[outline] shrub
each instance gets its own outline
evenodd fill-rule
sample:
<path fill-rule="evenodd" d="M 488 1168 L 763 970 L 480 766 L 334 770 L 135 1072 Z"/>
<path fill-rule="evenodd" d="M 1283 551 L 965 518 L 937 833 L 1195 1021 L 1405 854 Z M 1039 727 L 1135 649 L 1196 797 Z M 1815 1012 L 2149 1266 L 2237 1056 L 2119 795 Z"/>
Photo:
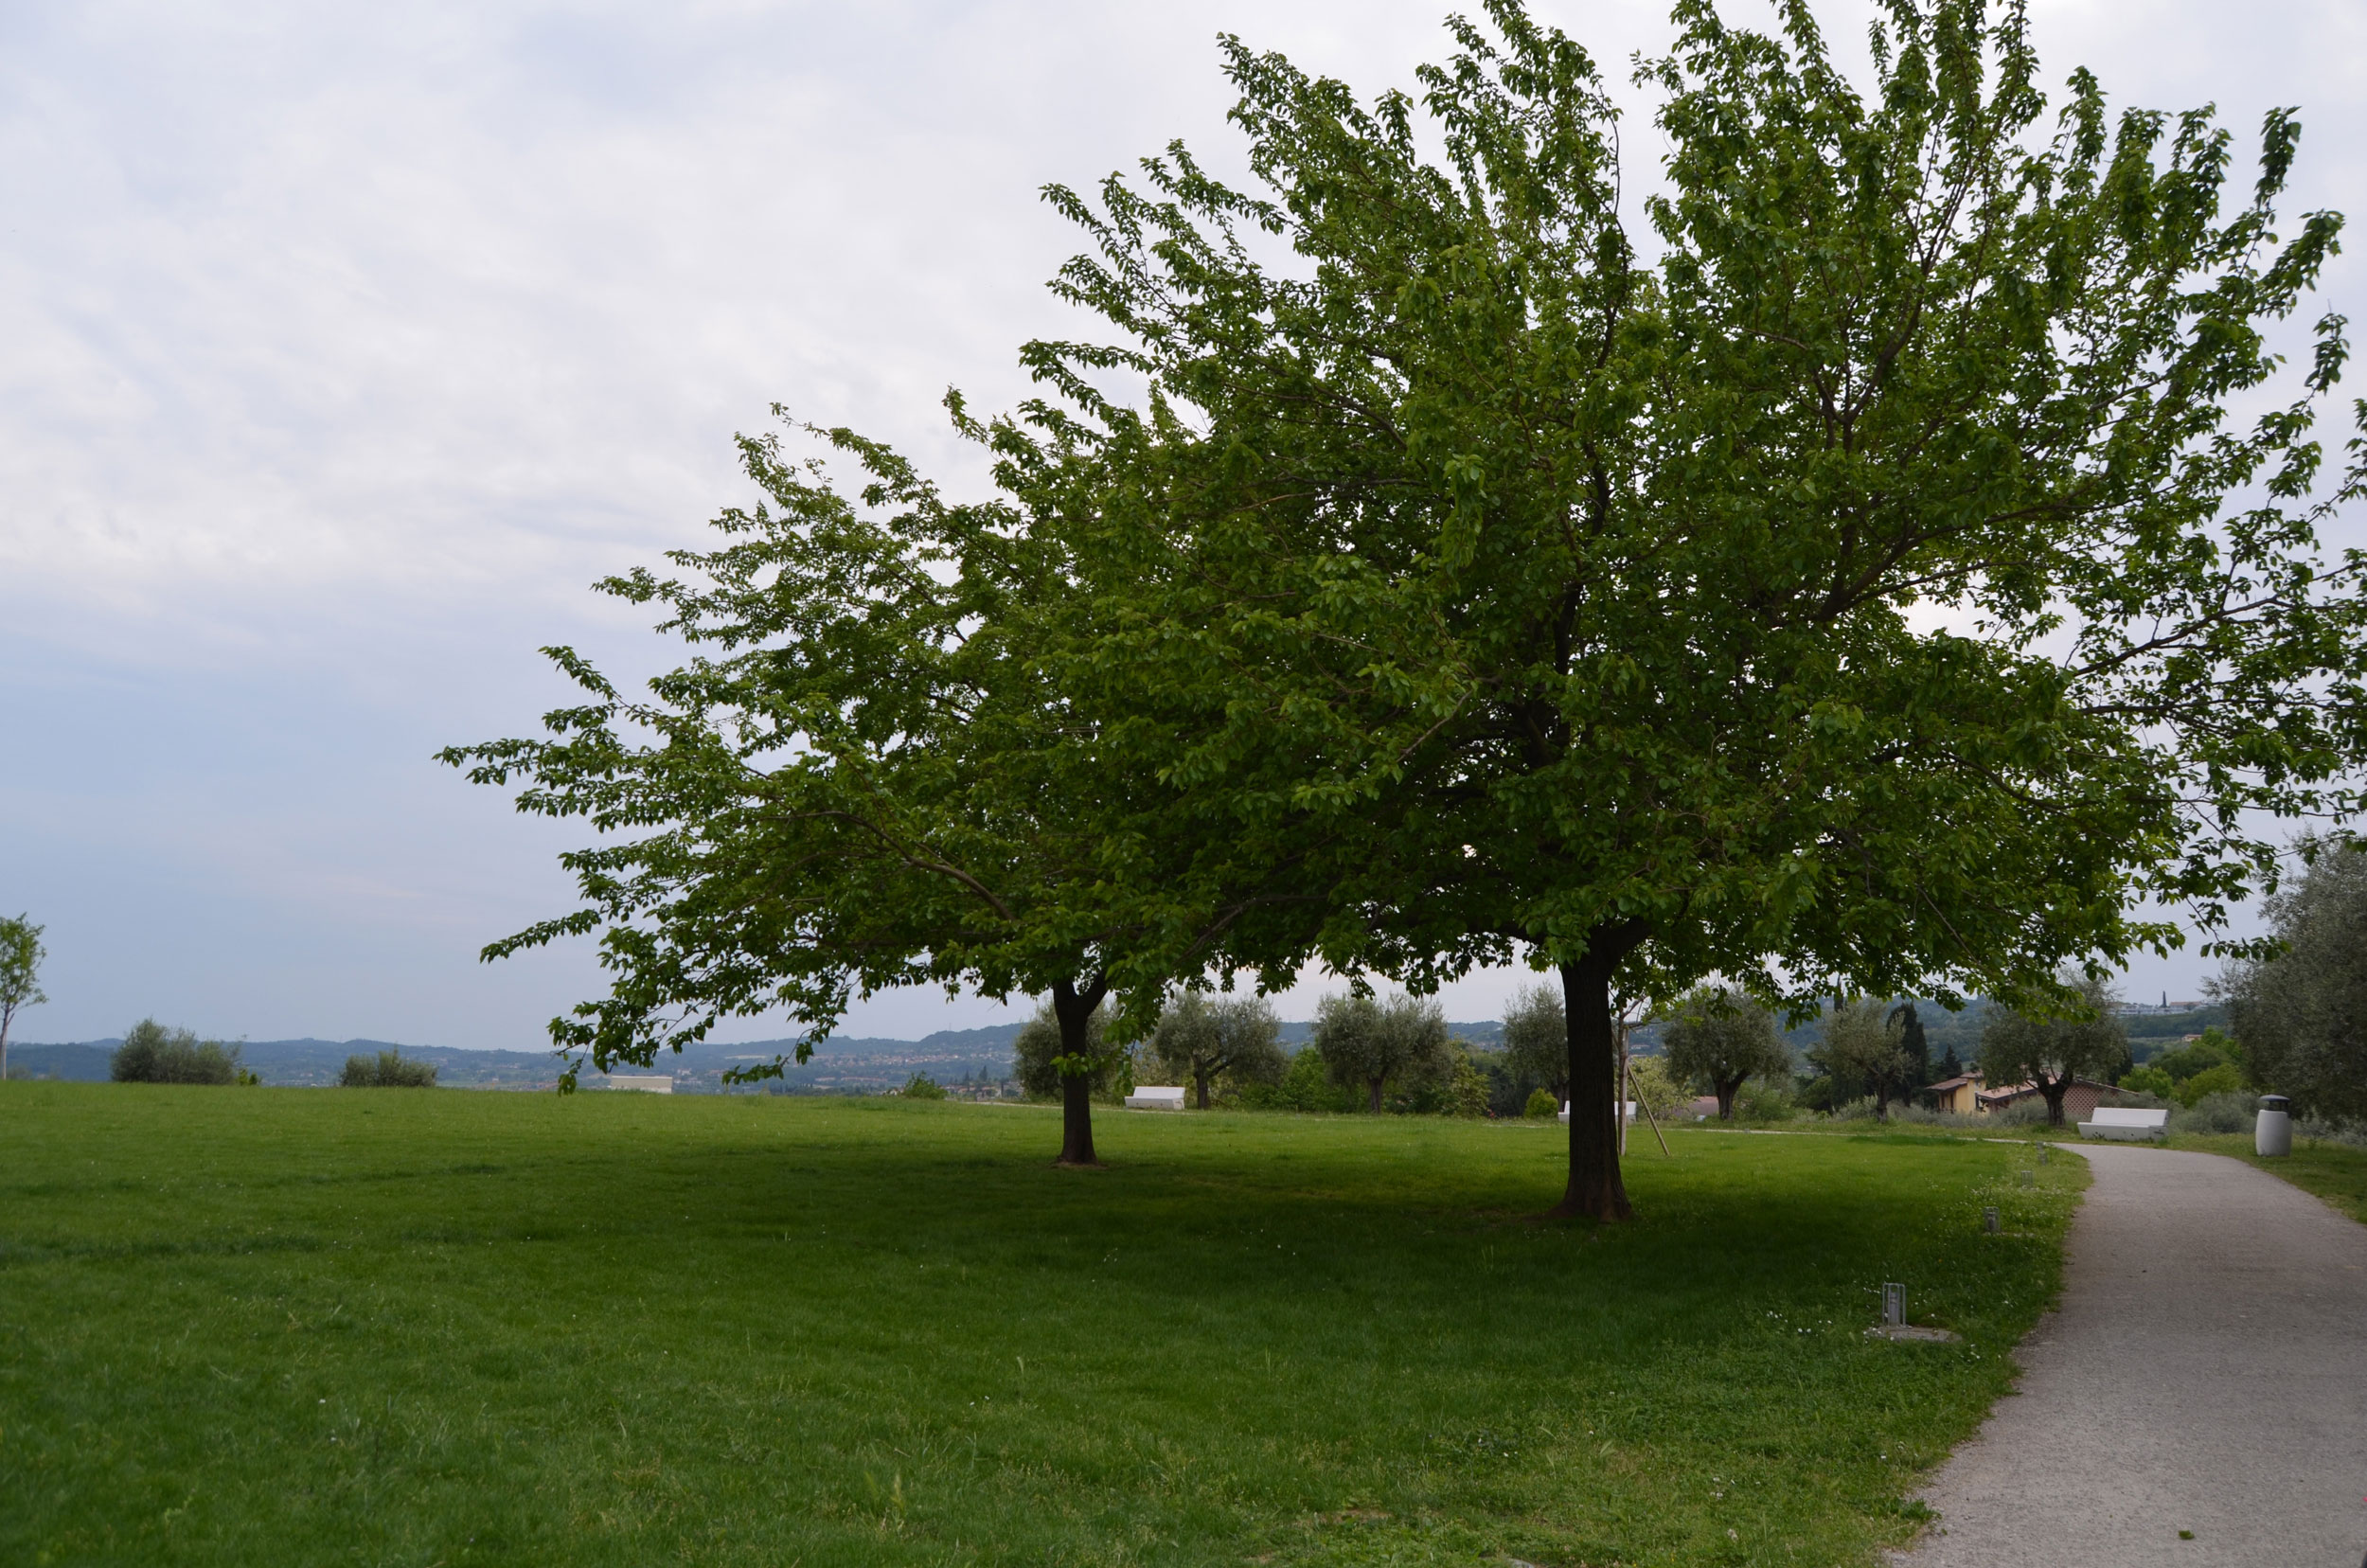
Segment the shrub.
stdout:
<path fill-rule="evenodd" d="M 2294 1131 L 2298 1138 L 2332 1142 L 2354 1148 L 2367 1148 L 2367 1128 L 2313 1117 L 2305 1116 L 2296 1118 Z"/>
<path fill-rule="evenodd" d="M 2120 1078 L 2118 1087 L 2126 1092 L 2165 1099 L 2175 1092 L 2176 1081 L 2168 1072 L 2157 1066 L 2136 1068 Z"/>
<path fill-rule="evenodd" d="M 2172 1130 L 2180 1132 L 2235 1133 L 2252 1131 L 2257 1107 L 2255 1096 L 2233 1090 L 2204 1095 L 2185 1110 L 2172 1114 Z"/>
<path fill-rule="evenodd" d="M 152 1019 L 145 1019 L 127 1032 L 124 1041 L 110 1059 L 110 1074 L 114 1081 L 228 1085 L 240 1081 L 238 1049 L 213 1041 L 200 1042 L 189 1029 L 167 1029 Z"/>
<path fill-rule="evenodd" d="M 430 1088 L 435 1086 L 436 1068 L 433 1063 L 402 1059 L 398 1051 L 382 1051 L 375 1056 L 356 1055 L 347 1059 L 340 1081 L 342 1087 Z"/>
<path fill-rule="evenodd" d="M 1547 1089 L 1540 1087 L 1531 1091 L 1523 1109 L 1524 1116 L 1531 1119 L 1549 1119 L 1558 1116 L 1561 1102 Z"/>
<path fill-rule="evenodd" d="M 1794 1100 L 1786 1086 L 1764 1079 L 1756 1079 L 1746 1083 L 1737 1091 L 1734 1104 L 1735 1119 L 1753 1122 L 1771 1122 L 1789 1120 L 1795 1113 Z M 1893 1115 L 1897 1114 L 1898 1107 L 1894 1105 Z"/>
<path fill-rule="evenodd" d="M 1973 1131 L 1992 1125 L 1994 1118 L 1984 1115 L 1961 1114 L 1940 1110 L 1926 1105 L 1903 1104 L 1893 1107 L 1890 1114 L 1893 1121 L 1909 1125 L 1935 1127 L 1954 1131 Z"/>
<path fill-rule="evenodd" d="M 948 1098 L 948 1091 L 924 1073 L 915 1073 L 899 1092 L 902 1097 L 926 1100 L 944 1100 Z"/>
<path fill-rule="evenodd" d="M 1459 1050 L 1454 1055 L 1452 1078 L 1448 1087 L 1447 1113 L 1458 1117 L 1474 1119 L 1485 1118 L 1489 1113 L 1488 1083 L 1468 1055 Z"/>
<path fill-rule="evenodd" d="M 2191 1108 L 2206 1097 L 2222 1094 L 2237 1094 L 2245 1088 L 2243 1073 L 2234 1062 L 2221 1062 L 2189 1078 L 2176 1087 L 2175 1094 L 2180 1103 Z"/>
<path fill-rule="evenodd" d="M 1987 1119 L 1990 1125 L 2014 1128 L 2045 1125 L 2048 1121 L 2048 1109 L 2042 1096 L 2034 1094 L 1997 1112 L 1990 1114 Z"/>
<path fill-rule="evenodd" d="M 1354 1112 L 1364 1108 L 1365 1096 L 1356 1090 L 1333 1084 L 1321 1053 L 1309 1044 L 1292 1054 L 1280 1082 L 1245 1084 L 1240 1091 L 1240 1102 L 1245 1108 L 1287 1111 L 1303 1114 Z"/>

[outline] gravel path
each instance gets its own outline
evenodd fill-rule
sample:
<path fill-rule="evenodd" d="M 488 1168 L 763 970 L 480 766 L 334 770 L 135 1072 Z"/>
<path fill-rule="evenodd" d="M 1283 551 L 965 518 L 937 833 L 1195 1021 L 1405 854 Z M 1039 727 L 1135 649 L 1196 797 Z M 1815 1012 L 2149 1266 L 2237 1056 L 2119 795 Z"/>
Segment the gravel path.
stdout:
<path fill-rule="evenodd" d="M 2019 1348 L 2020 1393 L 2000 1401 L 1981 1434 L 1948 1461 L 1924 1496 L 1942 1520 L 1915 1551 L 1894 1559 L 1912 1568 L 2076 1568 L 2172 1564 L 2359 1568 L 2367 1549 L 2367 1229 L 2278 1179 L 2231 1158 L 2131 1146 L 2083 1145 L 2095 1179 L 2070 1234 L 2062 1305 Z"/>

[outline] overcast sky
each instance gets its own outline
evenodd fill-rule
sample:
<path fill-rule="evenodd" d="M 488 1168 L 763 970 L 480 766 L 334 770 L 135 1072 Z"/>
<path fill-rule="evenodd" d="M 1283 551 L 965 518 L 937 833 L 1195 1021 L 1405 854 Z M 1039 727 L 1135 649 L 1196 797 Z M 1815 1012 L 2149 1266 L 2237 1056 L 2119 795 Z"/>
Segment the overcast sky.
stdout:
<path fill-rule="evenodd" d="M 1227 30 L 1372 92 L 1442 53 L 1441 0 L 1239 4 L 203 5 L 11 2 L 0 11 L 0 904 L 47 924 L 49 1005 L 20 1019 L 18 1039 L 95 1039 L 148 1014 L 230 1038 L 322 1037 L 535 1048 L 547 1017 L 599 986 L 584 946 L 483 967 L 481 944 L 570 902 L 552 855 L 582 833 L 525 818 L 429 760 L 438 745 L 525 732 L 566 693 L 533 650 L 569 641 L 620 671 L 644 671 L 670 651 L 584 589 L 598 575 L 699 540 L 706 518 L 740 497 L 731 437 L 766 424 L 770 404 L 875 432 L 956 477 L 975 470 L 945 434 L 937 400 L 952 384 L 990 409 L 1021 396 L 1016 345 L 1073 326 L 1041 285 L 1076 245 L 1035 194 L 1045 182 L 1088 183 L 1182 134 L 1222 168 L 1237 163 L 1213 39 Z M 2301 104 L 2306 124 L 2294 206 L 2358 209 L 2367 118 L 2367 8 L 2336 0 L 2131 5 L 2037 3 L 2047 78 L 2091 64 L 2118 100 L 2176 109 L 2210 99 L 2247 135 L 2270 104 Z M 1539 6 L 1614 68 L 1667 36 L 1661 5 L 1566 0 Z M 909 1035 L 1003 1017 L 990 1004 L 888 997 L 858 1008 L 846 1032 Z M 2190 958 L 2138 966 L 2129 990 L 2194 995 L 2209 966 Z M 1451 1017 L 1491 1017 L 1515 976 L 1480 976 L 1449 995 Z M 1641 100 L 1627 145 L 1640 179 L 1658 151 Z M 2327 293 L 2364 320 L 2358 266 L 2343 261 Z M 1828 31 L 1855 40 L 1867 9 L 1825 4 Z"/>

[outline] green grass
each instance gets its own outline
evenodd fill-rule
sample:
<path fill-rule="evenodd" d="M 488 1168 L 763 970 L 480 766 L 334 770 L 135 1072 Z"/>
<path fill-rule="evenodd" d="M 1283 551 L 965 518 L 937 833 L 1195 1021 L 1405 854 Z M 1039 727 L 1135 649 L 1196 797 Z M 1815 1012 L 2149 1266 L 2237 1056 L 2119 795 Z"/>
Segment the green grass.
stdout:
<path fill-rule="evenodd" d="M 1103 1172 L 1056 1171 L 1057 1117 L 1032 1109 L 847 1100 L 7 1084 L 0 1101 L 0 1563 L 791 1564 L 1550 1563 L 1860 1563 L 1919 1525 L 1904 1496 L 2008 1384 L 2007 1351 L 2052 1296 L 2082 1161 L 2056 1158 L 2020 1187 L 2027 1149 L 1909 1134 L 1768 1136 L 1677 1131 L 1673 1160 L 1641 1138 L 1628 1168 L 1640 1221 L 1596 1232 L 1528 1220 L 1559 1193 L 1557 1128 L 1391 1118 L 1102 1114 Z M 1883 1279 L 1908 1282 L 1911 1317 L 1961 1330 L 1962 1347 L 1869 1342 Z M 1980 1235 L 1983 1203 L 2002 1206 L 2009 1235 Z"/>
<path fill-rule="evenodd" d="M 2362 1222 L 2367 1222 L 2367 1149 L 2312 1138 L 2296 1138 L 2291 1155 L 2269 1160 L 2256 1155 L 2252 1132 L 2231 1134 L 2179 1134 L 2170 1141 L 2172 1147 L 2222 1154 L 2244 1160 L 2325 1200 L 2337 1209 Z"/>

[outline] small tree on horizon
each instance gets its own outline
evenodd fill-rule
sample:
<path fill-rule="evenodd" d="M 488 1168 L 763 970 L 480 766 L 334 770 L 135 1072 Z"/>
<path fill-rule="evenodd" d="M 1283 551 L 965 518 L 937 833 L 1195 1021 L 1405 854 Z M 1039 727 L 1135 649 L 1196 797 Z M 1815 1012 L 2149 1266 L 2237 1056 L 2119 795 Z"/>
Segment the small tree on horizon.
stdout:
<path fill-rule="evenodd" d="M 27 915 L 14 918 L 0 918 L 0 1081 L 8 1077 L 8 1045 L 13 1019 L 21 1008 L 40 1005 L 48 1000 L 38 985 L 38 971 L 46 953 L 39 939 L 45 927 L 30 923 Z"/>
<path fill-rule="evenodd" d="M 110 1077 L 117 1082 L 229 1085 L 240 1082 L 240 1049 L 218 1041 L 202 1041 L 187 1028 L 168 1028 L 150 1017 L 132 1026 L 110 1059 Z"/>
<path fill-rule="evenodd" d="M 340 1077 L 340 1086 L 351 1088 L 435 1088 L 437 1069 L 435 1063 L 402 1057 L 399 1050 L 384 1050 L 372 1055 L 358 1054 L 348 1057 Z"/>
<path fill-rule="evenodd" d="M 1073 1033 L 1065 1029 L 1051 999 L 1044 1000 L 1013 1039 L 1013 1073 L 1026 1096 L 1064 1102 L 1071 1078 L 1080 1078 L 1087 1095 L 1106 1093 L 1117 1079 L 1119 1053 L 1110 1047 L 1107 1038 L 1111 1019 L 1109 1007 L 1099 1004 L 1087 1015 L 1082 1029 Z M 1064 1071 L 1063 1061 L 1077 1056 L 1073 1046 L 1080 1040 L 1091 1065 L 1083 1075 Z"/>
<path fill-rule="evenodd" d="M 1897 1002 L 1885 1020 L 1888 1026 L 1896 1030 L 1906 1061 L 1903 1088 L 1909 1096 L 1933 1081 L 1927 1034 L 1916 1005 L 1913 998 Z"/>

